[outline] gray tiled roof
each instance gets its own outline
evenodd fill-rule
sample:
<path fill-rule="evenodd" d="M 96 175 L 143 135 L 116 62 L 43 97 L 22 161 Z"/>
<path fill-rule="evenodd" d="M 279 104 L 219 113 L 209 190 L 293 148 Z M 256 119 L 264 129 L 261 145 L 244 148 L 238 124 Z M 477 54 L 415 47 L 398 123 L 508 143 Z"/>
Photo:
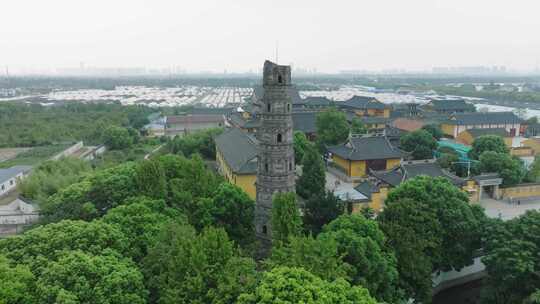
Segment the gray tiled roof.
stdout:
<path fill-rule="evenodd" d="M 292 100 L 292 103 L 295 104 L 304 104 L 305 102 L 301 97 L 299 94 L 299 92 L 296 87 L 292 86 L 289 89 L 289 94 Z"/>
<path fill-rule="evenodd" d="M 328 151 L 341 157 L 342 158 L 350 160 L 365 160 L 388 159 L 401 158 L 404 154 L 402 151 L 392 146 L 385 136 L 364 136 L 366 137 L 351 138 L 348 144 L 328 147 Z"/>
<path fill-rule="evenodd" d="M 516 115 L 512 112 L 488 112 L 486 113 L 469 113 L 453 114 L 447 122 L 447 123 L 461 125 L 469 125 L 492 124 L 510 124 L 521 123 L 522 120 Z"/>
<path fill-rule="evenodd" d="M 475 128 L 473 129 L 469 129 L 465 131 L 469 133 L 475 138 L 487 135 L 494 135 L 502 137 L 506 137 L 510 136 L 510 134 L 506 129 L 502 128 Z"/>
<path fill-rule="evenodd" d="M 242 113 L 232 113 L 228 118 L 231 123 L 236 126 L 242 128 L 256 128 L 260 126 L 260 120 L 256 118 L 249 119 L 245 119 L 242 115 Z"/>
<path fill-rule="evenodd" d="M 468 111 L 474 111 L 475 108 L 474 105 L 467 103 L 465 100 L 461 99 L 451 99 L 447 100 L 433 100 L 428 104 L 432 106 L 434 110 L 439 111 L 461 111 L 459 110 Z"/>
<path fill-rule="evenodd" d="M 380 192 L 379 191 L 379 187 L 367 180 L 363 182 L 362 182 L 354 188 L 355 190 L 359 192 L 365 196 L 369 199 L 371 199 L 372 193 Z"/>
<path fill-rule="evenodd" d="M 215 138 L 216 148 L 221 154 L 233 172 L 239 174 L 255 174 L 257 170 L 257 140 L 251 135 L 236 128 L 231 128 Z"/>
<path fill-rule="evenodd" d="M 373 97 L 359 96 L 354 96 L 348 100 L 341 102 L 339 105 L 343 107 L 359 109 L 365 110 L 368 109 L 377 109 L 381 110 L 387 108 L 388 106 Z"/>
<path fill-rule="evenodd" d="M 325 97 L 317 96 L 312 96 L 304 99 L 304 103 L 309 107 L 329 107 L 334 105 L 333 101 Z"/>
<path fill-rule="evenodd" d="M 394 187 L 398 185 L 404 180 L 404 176 L 402 172 L 397 168 L 396 168 L 386 171 L 371 171 L 371 175 L 375 177 L 384 183 L 388 184 Z"/>
<path fill-rule="evenodd" d="M 419 162 L 403 163 L 398 167 L 385 171 L 372 171 L 371 175 L 392 186 L 396 186 L 406 180 L 422 175 L 433 177 L 444 177 L 446 178 L 455 185 L 460 186 L 465 184 L 465 180 L 458 177 L 444 170 L 435 162 L 430 161 L 428 162 Z"/>
<path fill-rule="evenodd" d="M 389 118 L 374 116 L 365 116 L 358 118 L 365 124 L 386 124 L 390 122 L 390 120 Z"/>
<path fill-rule="evenodd" d="M 31 166 L 27 166 L 19 165 L 18 166 L 14 166 L 9 168 L 4 169 L 0 169 L 0 183 L 3 183 L 21 173 L 24 173 L 29 171 L 33 168 Z"/>
<path fill-rule="evenodd" d="M 495 179 L 499 179 L 500 177 L 501 176 L 497 173 L 483 173 L 479 175 L 477 175 L 472 177 L 473 180 L 478 181 L 488 180 Z"/>
<path fill-rule="evenodd" d="M 226 121 L 222 114 L 187 114 L 189 115 L 167 116 L 166 119 L 166 124 L 178 124 L 199 123 L 217 123 Z"/>
<path fill-rule="evenodd" d="M 188 114 L 193 114 L 202 115 L 200 114 L 209 115 L 227 115 L 231 113 L 236 112 L 236 109 L 232 107 L 220 108 L 199 107 L 195 108 L 194 108 L 187 111 Z"/>
<path fill-rule="evenodd" d="M 316 131 L 316 117 L 317 113 L 315 112 L 293 112 L 292 115 L 293 123 L 293 127 L 294 131 L 300 131 L 306 133 L 315 133 Z"/>

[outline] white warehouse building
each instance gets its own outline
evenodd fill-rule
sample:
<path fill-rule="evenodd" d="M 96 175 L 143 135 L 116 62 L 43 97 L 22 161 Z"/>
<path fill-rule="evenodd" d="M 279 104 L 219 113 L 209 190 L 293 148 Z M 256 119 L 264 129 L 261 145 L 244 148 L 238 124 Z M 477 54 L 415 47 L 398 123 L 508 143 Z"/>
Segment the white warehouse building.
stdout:
<path fill-rule="evenodd" d="M 0 197 L 1 197 L 8 193 L 16 188 L 18 182 L 23 179 L 27 176 L 32 167 L 30 166 L 15 166 L 8 168 L 4 169 L 0 169 Z"/>

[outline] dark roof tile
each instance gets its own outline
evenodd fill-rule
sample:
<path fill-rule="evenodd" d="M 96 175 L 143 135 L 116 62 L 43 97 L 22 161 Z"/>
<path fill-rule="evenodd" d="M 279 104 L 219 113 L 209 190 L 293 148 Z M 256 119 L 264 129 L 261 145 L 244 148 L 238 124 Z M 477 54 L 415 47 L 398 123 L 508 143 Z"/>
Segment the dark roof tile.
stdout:
<path fill-rule="evenodd" d="M 365 136 L 363 137 L 351 138 L 348 143 L 344 145 L 332 146 L 328 148 L 328 151 L 339 156 L 339 157 L 350 160 L 365 160 L 388 159 L 400 158 L 406 154 L 404 152 L 392 146 L 385 136 Z"/>
<path fill-rule="evenodd" d="M 252 136 L 236 128 L 231 128 L 215 138 L 216 148 L 221 154 L 234 173 L 241 174 L 256 174 L 257 168 L 257 156 L 258 152 L 257 145 L 257 140 Z"/>
<path fill-rule="evenodd" d="M 519 117 L 512 112 L 488 112 L 486 113 L 467 113 L 453 114 L 446 122 L 450 124 L 459 125 L 469 125 L 492 124 L 515 124 L 523 122 Z"/>
<path fill-rule="evenodd" d="M 344 101 L 339 104 L 342 107 L 358 109 L 366 110 L 367 109 L 376 109 L 381 110 L 387 108 L 388 106 L 375 98 L 374 97 L 358 96 L 354 95 L 356 96 L 354 96 L 348 100 Z"/>

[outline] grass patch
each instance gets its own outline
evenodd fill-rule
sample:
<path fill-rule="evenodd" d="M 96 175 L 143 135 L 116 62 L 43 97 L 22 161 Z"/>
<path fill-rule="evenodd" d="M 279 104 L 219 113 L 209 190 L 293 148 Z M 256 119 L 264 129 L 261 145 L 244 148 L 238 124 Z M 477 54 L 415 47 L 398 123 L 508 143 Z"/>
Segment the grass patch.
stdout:
<path fill-rule="evenodd" d="M 37 165 L 42 162 L 49 159 L 55 155 L 71 146 L 73 144 L 59 144 L 55 145 L 35 147 L 27 151 L 23 152 L 19 154 L 14 158 L 0 163 L 0 168 L 6 168 L 11 167 L 17 165 L 28 165 L 33 166 Z"/>

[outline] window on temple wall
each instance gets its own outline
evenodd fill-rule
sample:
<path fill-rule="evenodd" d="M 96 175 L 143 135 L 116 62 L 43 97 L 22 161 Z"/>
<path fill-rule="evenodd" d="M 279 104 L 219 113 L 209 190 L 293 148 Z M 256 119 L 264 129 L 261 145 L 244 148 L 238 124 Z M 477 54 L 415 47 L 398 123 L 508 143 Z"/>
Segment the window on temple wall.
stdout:
<path fill-rule="evenodd" d="M 267 227 L 265 224 L 262 228 L 262 233 L 266 235 L 267 233 Z"/>
<path fill-rule="evenodd" d="M 292 171 L 292 161 L 289 161 L 289 171 Z"/>
<path fill-rule="evenodd" d="M 289 104 L 287 104 L 287 112 L 290 112 L 290 109 L 291 105 Z"/>
<path fill-rule="evenodd" d="M 282 142 L 282 134 L 278 133 L 277 136 L 277 142 L 280 143 Z"/>
<path fill-rule="evenodd" d="M 265 172 L 268 173 L 269 169 L 268 163 L 265 163 Z"/>
<path fill-rule="evenodd" d="M 270 112 L 271 112 L 271 105 L 269 102 L 267 105 L 267 111 Z"/>
<path fill-rule="evenodd" d="M 282 76 L 280 75 L 278 75 L 278 83 L 282 83 Z"/>

